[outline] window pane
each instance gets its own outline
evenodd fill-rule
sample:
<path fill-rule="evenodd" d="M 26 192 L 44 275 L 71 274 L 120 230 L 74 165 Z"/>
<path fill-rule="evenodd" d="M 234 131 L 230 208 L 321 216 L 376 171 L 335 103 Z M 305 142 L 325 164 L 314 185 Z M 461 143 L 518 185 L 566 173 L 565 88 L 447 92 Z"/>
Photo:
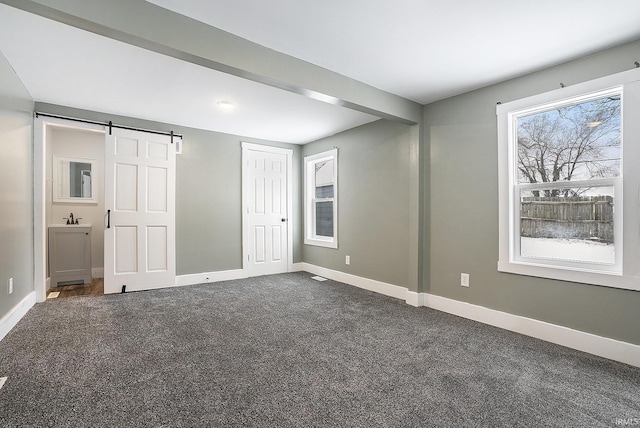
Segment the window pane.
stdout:
<path fill-rule="evenodd" d="M 318 236 L 333 237 L 333 233 L 334 229 L 333 224 L 333 201 L 324 201 L 322 202 L 316 202 L 316 235 Z"/>
<path fill-rule="evenodd" d="M 316 197 L 321 198 L 333 197 L 334 171 L 334 161 L 331 160 L 315 163 L 315 189 Z"/>
<path fill-rule="evenodd" d="M 316 187 L 315 192 L 315 197 L 318 198 L 333 198 L 334 196 L 334 187 L 332 183 L 331 185 L 321 186 Z"/>
<path fill-rule="evenodd" d="M 613 185 L 594 188 L 581 188 L 528 190 L 520 192 L 520 234 L 521 256 L 535 258 L 610 264 L 615 263 L 614 242 L 614 229 L 613 210 L 614 206 Z"/>
<path fill-rule="evenodd" d="M 517 157 L 518 183 L 535 183 L 617 177 L 620 176 L 621 134 L 621 96 L 616 94 L 576 104 L 570 104 L 557 108 L 517 118 Z"/>

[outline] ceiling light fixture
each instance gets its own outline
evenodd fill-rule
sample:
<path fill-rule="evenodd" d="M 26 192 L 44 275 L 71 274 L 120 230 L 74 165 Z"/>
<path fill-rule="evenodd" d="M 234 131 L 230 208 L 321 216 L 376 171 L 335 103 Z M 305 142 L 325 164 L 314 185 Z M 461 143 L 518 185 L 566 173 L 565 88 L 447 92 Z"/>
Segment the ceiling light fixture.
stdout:
<path fill-rule="evenodd" d="M 233 102 L 224 100 L 221 100 L 216 103 L 219 107 L 223 109 L 230 110 L 235 108 L 235 104 Z"/>

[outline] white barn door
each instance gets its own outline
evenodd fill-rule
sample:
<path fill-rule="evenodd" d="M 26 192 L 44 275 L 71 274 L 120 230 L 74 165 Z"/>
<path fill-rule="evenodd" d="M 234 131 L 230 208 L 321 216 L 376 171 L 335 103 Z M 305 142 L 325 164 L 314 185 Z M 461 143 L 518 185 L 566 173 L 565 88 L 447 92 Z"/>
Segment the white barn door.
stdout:
<path fill-rule="evenodd" d="M 112 128 L 112 134 L 106 133 L 105 180 L 105 208 L 107 212 L 105 222 L 105 256 L 104 293 L 120 293 L 125 285 L 127 291 L 134 291 L 175 286 L 175 150 L 176 143 L 172 144 L 169 136 Z"/>
<path fill-rule="evenodd" d="M 244 266 L 248 276 L 255 276 L 288 272 L 291 261 L 291 229 L 289 219 L 291 207 L 291 191 L 290 186 L 291 178 L 292 150 L 243 143 L 243 172 Z"/>

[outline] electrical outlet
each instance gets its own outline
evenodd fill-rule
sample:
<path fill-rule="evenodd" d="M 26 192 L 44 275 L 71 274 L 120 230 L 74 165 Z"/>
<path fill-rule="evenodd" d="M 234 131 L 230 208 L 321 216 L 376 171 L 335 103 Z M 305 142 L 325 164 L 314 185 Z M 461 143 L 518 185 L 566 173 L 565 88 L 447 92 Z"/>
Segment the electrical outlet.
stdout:
<path fill-rule="evenodd" d="M 350 257 L 351 256 L 347 255 L 345 257 L 345 263 L 346 265 L 350 265 Z"/>
<path fill-rule="evenodd" d="M 8 285 L 8 294 L 12 294 L 13 292 L 13 278 L 9 278 Z"/>
<path fill-rule="evenodd" d="M 470 285 L 470 275 L 466 273 L 461 273 L 461 283 L 460 285 L 464 287 L 469 287 Z"/>

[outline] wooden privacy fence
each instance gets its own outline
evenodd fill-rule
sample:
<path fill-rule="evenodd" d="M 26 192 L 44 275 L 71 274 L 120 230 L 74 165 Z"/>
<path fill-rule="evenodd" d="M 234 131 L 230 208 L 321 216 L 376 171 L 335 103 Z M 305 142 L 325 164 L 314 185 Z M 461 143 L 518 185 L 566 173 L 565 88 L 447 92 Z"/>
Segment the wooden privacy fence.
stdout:
<path fill-rule="evenodd" d="M 608 196 L 580 197 L 523 197 L 521 203 L 520 225 L 522 237 L 543 238 L 588 239 L 608 243 L 613 243 L 614 236 L 613 213 L 613 197 Z"/>

